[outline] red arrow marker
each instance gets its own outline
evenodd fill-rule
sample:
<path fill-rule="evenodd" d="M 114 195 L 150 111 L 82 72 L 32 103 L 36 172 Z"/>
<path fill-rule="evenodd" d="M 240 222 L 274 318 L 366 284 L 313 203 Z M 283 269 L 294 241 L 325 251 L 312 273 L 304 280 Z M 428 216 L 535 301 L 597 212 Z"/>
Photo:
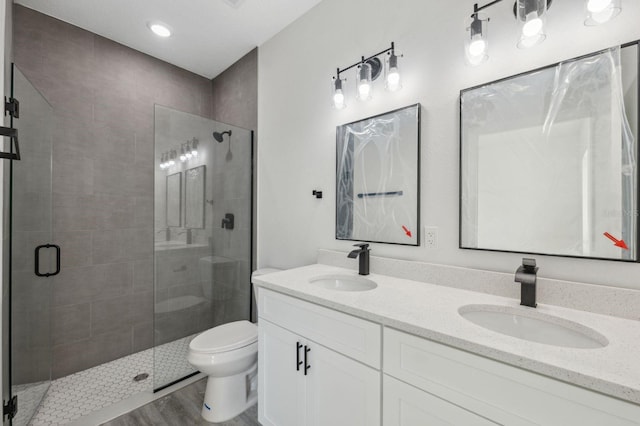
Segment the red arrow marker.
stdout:
<path fill-rule="evenodd" d="M 402 228 L 408 237 L 411 238 L 412 236 L 412 235 L 411 231 L 406 228 L 407 227 L 403 225 Z"/>
<path fill-rule="evenodd" d="M 624 241 L 625 240 L 618 240 L 610 234 L 607 232 L 606 231 L 603 235 L 609 239 L 614 242 L 614 245 L 623 249 L 628 250 L 628 247 Z"/>

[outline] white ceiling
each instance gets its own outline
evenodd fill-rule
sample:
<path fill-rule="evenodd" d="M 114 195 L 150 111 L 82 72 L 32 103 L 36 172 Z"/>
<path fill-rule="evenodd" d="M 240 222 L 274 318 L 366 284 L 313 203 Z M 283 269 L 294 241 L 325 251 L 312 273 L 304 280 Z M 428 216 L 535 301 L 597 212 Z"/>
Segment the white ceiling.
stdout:
<path fill-rule="evenodd" d="M 322 0 L 16 0 L 17 3 L 72 24 L 208 78 L 213 78 L 254 48 L 262 44 L 317 4 Z M 160 21 L 170 26 L 173 32 L 171 37 L 163 39 L 153 34 L 147 27 L 148 21 Z"/>

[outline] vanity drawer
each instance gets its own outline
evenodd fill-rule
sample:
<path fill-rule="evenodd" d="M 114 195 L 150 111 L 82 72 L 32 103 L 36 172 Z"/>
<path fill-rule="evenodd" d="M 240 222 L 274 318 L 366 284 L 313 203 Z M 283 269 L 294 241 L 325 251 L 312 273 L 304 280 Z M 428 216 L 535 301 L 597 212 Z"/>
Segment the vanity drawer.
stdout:
<path fill-rule="evenodd" d="M 258 310 L 259 316 L 308 339 L 377 369 L 381 368 L 381 326 L 372 322 L 275 292 L 262 288 L 258 291 Z"/>
<path fill-rule="evenodd" d="M 501 424 L 516 425 L 591 425 L 596 426 L 637 425 L 640 418 L 640 406 L 626 402 L 524 370 L 409 334 L 385 327 L 383 352 L 384 360 L 383 372 L 388 374 L 477 414 Z"/>
<path fill-rule="evenodd" d="M 393 378 L 385 374 L 383 378 L 383 389 L 384 393 L 383 408 L 383 426 L 421 426 L 425 425 L 434 426 L 461 425 L 468 426 L 494 426 L 498 424 L 493 422 L 435 396 Z"/>

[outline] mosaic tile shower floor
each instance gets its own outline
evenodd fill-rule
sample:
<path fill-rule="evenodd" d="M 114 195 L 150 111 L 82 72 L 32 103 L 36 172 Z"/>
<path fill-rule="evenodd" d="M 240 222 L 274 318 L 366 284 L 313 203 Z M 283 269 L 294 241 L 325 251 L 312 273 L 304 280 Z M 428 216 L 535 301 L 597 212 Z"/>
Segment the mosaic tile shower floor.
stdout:
<path fill-rule="evenodd" d="M 15 426 L 50 426 L 65 425 L 81 417 L 125 399 L 140 392 L 151 392 L 155 383 L 166 384 L 195 372 L 186 360 L 188 346 L 195 334 L 160 346 L 155 348 L 155 364 L 159 367 L 158 376 L 154 378 L 154 348 L 140 352 L 52 381 L 47 394 L 30 421 L 26 417 L 37 403 L 39 397 L 46 389 L 46 383 L 23 385 L 14 387 L 14 395 L 18 395 L 19 407 L 18 416 L 12 421 Z M 148 373 L 149 377 L 145 380 L 137 382 L 132 379 L 140 373 Z"/>

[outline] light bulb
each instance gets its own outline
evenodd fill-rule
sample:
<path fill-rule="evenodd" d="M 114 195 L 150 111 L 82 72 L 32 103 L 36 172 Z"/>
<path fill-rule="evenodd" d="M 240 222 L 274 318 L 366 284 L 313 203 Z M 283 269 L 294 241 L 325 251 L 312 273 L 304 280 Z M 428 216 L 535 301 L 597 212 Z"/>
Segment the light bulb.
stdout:
<path fill-rule="evenodd" d="M 165 169 L 166 167 L 165 163 L 161 163 L 160 166 L 161 169 Z"/>
<path fill-rule="evenodd" d="M 527 17 L 526 23 L 522 26 L 522 35 L 526 38 L 530 38 L 535 36 L 541 33 L 543 27 L 543 23 L 542 19 L 538 17 L 536 12 L 531 12 Z"/>
<path fill-rule="evenodd" d="M 371 90 L 371 86 L 367 80 L 362 80 L 359 85 L 358 88 L 359 96 L 361 100 L 365 100 L 369 98 Z"/>
<path fill-rule="evenodd" d="M 345 107 L 345 100 L 343 92 L 341 89 L 337 89 L 334 93 L 333 98 L 333 103 L 335 108 L 337 109 L 341 109 Z"/>
<path fill-rule="evenodd" d="M 194 148 L 191 152 L 191 155 L 195 157 L 196 155 L 197 157 L 198 153 L 197 149 Z"/>
<path fill-rule="evenodd" d="M 175 165 L 175 161 L 172 159 L 168 162 L 168 166 L 172 166 Z"/>
<path fill-rule="evenodd" d="M 475 57 L 483 56 L 486 50 L 486 42 L 480 37 L 479 37 L 469 43 L 469 48 L 468 48 L 470 56 Z"/>
<path fill-rule="evenodd" d="M 365 62 L 362 62 L 359 67 L 357 73 L 357 84 L 358 98 L 362 101 L 370 100 L 372 88 L 371 86 L 372 80 L 372 68 L 370 64 Z"/>
<path fill-rule="evenodd" d="M 401 78 L 398 66 L 398 57 L 393 50 L 392 50 L 385 65 L 385 88 L 389 91 L 395 92 L 401 88 Z"/>
<path fill-rule="evenodd" d="M 191 151 L 187 151 L 185 155 L 186 159 L 190 159 L 192 156 Z"/>
<path fill-rule="evenodd" d="M 181 159 L 179 160 L 183 162 L 186 161 L 186 155 L 182 154 L 181 154 L 179 158 Z"/>
<path fill-rule="evenodd" d="M 597 14 L 603 11 L 612 4 L 612 0 L 588 0 L 587 6 L 587 10 L 592 13 Z"/>
<path fill-rule="evenodd" d="M 388 73 L 387 76 L 387 86 L 388 90 L 393 91 L 397 90 L 400 86 L 400 75 L 397 68 L 390 68 Z"/>

